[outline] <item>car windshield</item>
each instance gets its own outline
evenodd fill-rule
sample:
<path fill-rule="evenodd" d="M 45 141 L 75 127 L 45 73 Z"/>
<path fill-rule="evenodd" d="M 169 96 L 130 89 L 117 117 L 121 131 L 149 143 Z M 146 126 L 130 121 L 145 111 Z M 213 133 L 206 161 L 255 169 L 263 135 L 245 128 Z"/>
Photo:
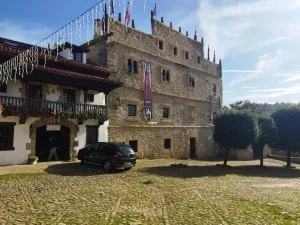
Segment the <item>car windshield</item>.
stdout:
<path fill-rule="evenodd" d="M 120 148 L 119 149 L 120 153 L 125 154 L 132 154 L 133 152 L 133 151 L 130 146 L 122 145 L 118 147 Z"/>

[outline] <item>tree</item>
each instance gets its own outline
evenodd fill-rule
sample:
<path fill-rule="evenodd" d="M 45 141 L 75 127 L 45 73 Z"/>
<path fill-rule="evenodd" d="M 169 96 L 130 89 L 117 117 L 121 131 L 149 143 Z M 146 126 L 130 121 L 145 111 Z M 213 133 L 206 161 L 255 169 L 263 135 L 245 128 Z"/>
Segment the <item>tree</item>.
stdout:
<path fill-rule="evenodd" d="M 231 110 L 232 111 L 227 111 L 221 114 L 216 117 L 214 122 L 215 126 L 214 133 L 214 140 L 222 147 L 226 149 L 223 165 L 226 167 L 230 150 L 231 149 L 246 149 L 249 145 L 254 143 L 257 139 L 259 135 L 259 130 L 258 126 L 257 121 L 254 117 L 249 111 Z"/>
<path fill-rule="evenodd" d="M 264 115 L 258 115 L 257 118 L 259 130 L 260 130 L 258 139 L 257 140 L 252 147 L 258 149 L 260 154 L 260 165 L 262 168 L 264 164 L 263 161 L 263 150 L 266 145 L 272 145 L 276 140 L 276 131 L 274 122 L 272 118 L 273 117 L 271 117 Z"/>
<path fill-rule="evenodd" d="M 278 143 L 278 147 L 282 149 L 287 151 L 287 168 L 291 167 L 291 152 L 294 151 L 299 151 L 300 149 L 300 110 L 299 106 L 290 106 L 292 107 L 288 107 L 277 110 L 276 112 L 272 114 L 275 124 L 277 128 L 277 132 L 279 140 Z"/>

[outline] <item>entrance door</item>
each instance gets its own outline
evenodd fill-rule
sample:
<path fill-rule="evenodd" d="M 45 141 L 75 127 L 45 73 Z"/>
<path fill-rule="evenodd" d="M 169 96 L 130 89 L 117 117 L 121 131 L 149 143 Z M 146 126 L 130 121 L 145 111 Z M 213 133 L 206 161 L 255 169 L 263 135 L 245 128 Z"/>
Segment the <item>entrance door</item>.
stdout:
<path fill-rule="evenodd" d="M 195 159 L 196 157 L 196 138 L 190 138 L 190 157 L 191 159 Z"/>
<path fill-rule="evenodd" d="M 57 147 L 57 153 L 59 162 L 60 161 L 66 161 L 70 159 L 70 151 L 69 153 L 70 145 L 70 130 L 68 127 L 62 126 L 60 131 L 47 131 L 47 125 L 37 128 L 36 133 L 36 156 L 40 157 L 39 158 L 39 161 L 47 161 L 48 159 L 49 154 L 49 150 L 48 146 L 50 137 L 53 137 L 53 140 Z M 51 160 L 52 162 L 54 159 L 54 155 Z"/>

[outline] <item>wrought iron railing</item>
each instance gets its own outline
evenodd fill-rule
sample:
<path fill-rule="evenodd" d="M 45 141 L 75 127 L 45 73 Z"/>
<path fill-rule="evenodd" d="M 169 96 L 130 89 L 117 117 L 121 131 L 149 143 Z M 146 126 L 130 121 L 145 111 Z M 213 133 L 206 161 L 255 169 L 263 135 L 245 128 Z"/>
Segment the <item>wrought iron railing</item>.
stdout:
<path fill-rule="evenodd" d="M 1 116 L 20 116 L 20 120 L 25 120 L 29 117 L 40 117 L 44 118 L 61 119 L 78 119 L 79 121 L 83 121 L 89 119 L 97 119 L 102 122 L 106 121 L 108 118 L 108 106 L 97 105 L 85 104 L 70 102 L 50 101 L 46 100 L 25 98 L 4 96 L 0 96 L 0 106 Z"/>

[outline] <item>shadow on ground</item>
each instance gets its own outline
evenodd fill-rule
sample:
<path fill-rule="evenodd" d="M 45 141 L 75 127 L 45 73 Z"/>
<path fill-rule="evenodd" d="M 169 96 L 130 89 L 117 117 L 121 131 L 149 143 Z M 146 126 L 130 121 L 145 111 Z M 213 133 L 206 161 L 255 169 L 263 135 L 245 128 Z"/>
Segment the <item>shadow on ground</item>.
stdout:
<path fill-rule="evenodd" d="M 296 169 L 289 169 L 281 167 L 268 167 L 260 168 L 256 166 L 239 166 L 228 168 L 220 168 L 213 165 L 211 166 L 190 166 L 186 168 L 180 168 L 168 166 L 154 167 L 142 169 L 141 171 L 148 174 L 163 176 L 169 177 L 188 178 L 193 178 L 210 176 L 214 177 L 215 176 L 236 175 L 256 177 L 260 177 L 283 178 L 300 178 L 300 170 Z"/>
<path fill-rule="evenodd" d="M 57 164 L 51 165 L 47 168 L 44 171 L 51 174 L 66 176 L 85 176 L 102 175 L 107 174 L 100 166 L 91 164 L 83 165 L 79 164 L 81 163 L 75 162 L 77 163 L 71 163 Z M 118 171 L 114 173 L 119 173 L 123 171 Z"/>

